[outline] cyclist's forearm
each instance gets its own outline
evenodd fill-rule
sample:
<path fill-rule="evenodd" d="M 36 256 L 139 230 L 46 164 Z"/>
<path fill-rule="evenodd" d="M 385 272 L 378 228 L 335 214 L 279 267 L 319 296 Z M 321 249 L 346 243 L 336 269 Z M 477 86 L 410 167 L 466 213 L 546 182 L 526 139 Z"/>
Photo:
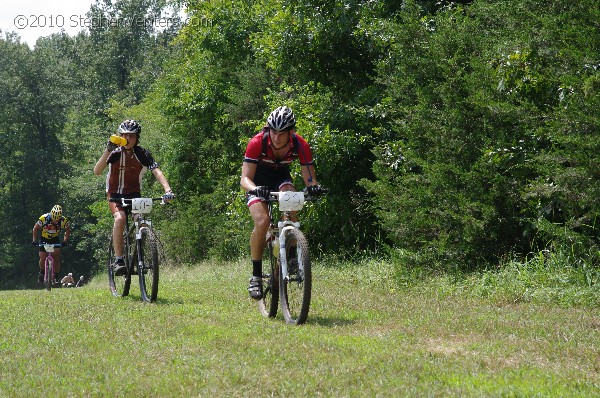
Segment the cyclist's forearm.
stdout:
<path fill-rule="evenodd" d="M 101 175 L 104 170 L 107 166 L 107 161 L 109 154 L 111 153 L 107 150 L 106 149 L 99 159 L 94 167 L 93 171 L 95 175 Z"/>
<path fill-rule="evenodd" d="M 313 165 L 309 165 L 307 166 L 302 166 L 301 169 L 302 175 L 306 186 L 317 185 L 317 180 L 315 170 Z"/>
<path fill-rule="evenodd" d="M 240 180 L 240 187 L 247 192 L 256 188 L 256 185 L 253 180 L 255 175 L 257 166 L 254 163 L 244 162 L 242 166 L 242 174 Z"/>
<path fill-rule="evenodd" d="M 165 192 L 171 191 L 170 185 L 169 184 L 166 178 L 162 172 L 159 168 L 156 168 L 152 170 L 152 171 L 154 175 L 158 182 L 162 185 Z"/>
<path fill-rule="evenodd" d="M 256 188 L 256 185 L 251 179 L 247 178 L 242 178 L 240 184 L 243 190 L 247 192 Z"/>
<path fill-rule="evenodd" d="M 32 241 L 38 241 L 38 234 L 40 229 L 39 224 L 36 223 L 34 226 L 32 233 Z"/>

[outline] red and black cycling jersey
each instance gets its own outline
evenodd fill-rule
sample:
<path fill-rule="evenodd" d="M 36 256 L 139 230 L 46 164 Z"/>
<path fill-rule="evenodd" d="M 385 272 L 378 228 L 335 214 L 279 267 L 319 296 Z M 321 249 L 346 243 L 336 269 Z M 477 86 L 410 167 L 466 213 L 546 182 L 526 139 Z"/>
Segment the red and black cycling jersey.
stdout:
<path fill-rule="evenodd" d="M 146 170 L 152 170 L 158 167 L 150 152 L 142 147 L 136 145 L 132 149 L 127 150 L 122 147 L 117 148 L 108 156 L 107 161 L 109 168 L 106 181 L 106 191 L 110 193 L 127 194 L 141 192 L 142 178 Z"/>
<path fill-rule="evenodd" d="M 312 165 L 313 161 L 311 150 L 309 145 L 304 138 L 292 132 L 290 137 L 290 149 L 282 158 L 278 159 L 274 156 L 269 133 L 265 131 L 261 131 L 250 140 L 247 146 L 245 154 L 244 162 L 254 163 L 261 167 L 277 168 L 282 167 L 288 167 L 293 160 L 298 159 L 301 165 Z"/>

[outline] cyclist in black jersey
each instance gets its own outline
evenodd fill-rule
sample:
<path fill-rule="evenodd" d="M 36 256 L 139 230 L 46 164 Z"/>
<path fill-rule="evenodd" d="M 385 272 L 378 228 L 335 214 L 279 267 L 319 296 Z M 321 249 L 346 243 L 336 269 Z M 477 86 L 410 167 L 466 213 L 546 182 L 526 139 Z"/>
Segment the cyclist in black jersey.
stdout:
<path fill-rule="evenodd" d="M 108 198 L 141 198 L 141 185 L 142 177 L 146 171 L 150 171 L 162 186 L 165 192 L 163 196 L 164 201 L 168 202 L 174 199 L 174 195 L 167 180 L 149 151 L 139 146 L 139 139 L 141 131 L 141 125 L 136 120 L 124 120 L 117 129 L 117 133 L 128 141 L 125 146 L 118 146 L 109 140 L 103 153 L 97 162 L 93 170 L 95 175 L 101 175 L 105 168 L 109 167 L 106 179 L 106 190 Z M 122 239 L 126 214 L 123 208 L 117 203 L 109 201 L 109 208 L 114 217 L 113 235 L 113 242 L 116 260 L 113 266 L 116 275 L 121 275 L 125 273 L 125 264 L 123 259 L 124 243 Z"/>

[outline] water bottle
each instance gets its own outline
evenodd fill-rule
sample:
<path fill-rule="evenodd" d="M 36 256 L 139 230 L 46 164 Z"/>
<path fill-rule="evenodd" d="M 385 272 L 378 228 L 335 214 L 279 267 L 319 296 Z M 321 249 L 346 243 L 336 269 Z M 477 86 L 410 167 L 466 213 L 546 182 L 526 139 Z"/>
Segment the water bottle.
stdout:
<path fill-rule="evenodd" d="M 114 134 L 109 138 L 112 143 L 113 143 L 120 146 L 126 146 L 128 142 L 125 138 L 117 135 L 114 135 Z"/>
<path fill-rule="evenodd" d="M 275 238 L 272 243 L 273 252 L 273 256 L 278 259 L 280 246 L 279 239 Z"/>

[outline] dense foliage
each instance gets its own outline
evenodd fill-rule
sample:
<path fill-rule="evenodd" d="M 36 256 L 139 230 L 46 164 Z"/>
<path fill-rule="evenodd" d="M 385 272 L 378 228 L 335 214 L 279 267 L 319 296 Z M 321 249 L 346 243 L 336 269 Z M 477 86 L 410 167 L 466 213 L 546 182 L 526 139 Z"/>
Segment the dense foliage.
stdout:
<path fill-rule="evenodd" d="M 24 244 L 36 217 L 58 201 L 76 224 L 78 268 L 87 271 L 97 266 L 95 255 L 103 250 L 111 221 L 103 198 L 102 181 L 90 173 L 108 135 L 123 118 L 137 118 L 143 125 L 142 144 L 152 150 L 178 196 L 177 204 L 156 214 L 165 246 L 178 262 L 192 262 L 207 256 L 230 258 L 246 254 L 250 223 L 238 183 L 245 145 L 274 107 L 287 103 L 298 116 L 298 131 L 313 145 L 319 181 L 332 190 L 325 200 L 303 212 L 303 223 L 316 251 L 350 257 L 386 253 L 410 267 L 475 269 L 530 252 L 550 251 L 568 253 L 572 261 L 598 266 L 599 165 L 600 53 L 598 37 L 600 5 L 592 0 L 574 2 L 527 0 L 486 1 L 306 0 L 198 0 L 184 3 L 188 22 L 159 32 L 152 23 L 123 26 L 96 26 L 77 36 L 55 35 L 41 39 L 31 50 L 10 33 L 0 40 L 1 115 L 0 203 L 7 219 L 15 220 L 0 249 L 15 267 L 35 259 Z M 143 15 L 148 22 L 182 2 L 139 0 L 110 2 L 98 0 L 89 13 L 125 19 Z M 147 190 L 159 189 L 148 179 Z"/>

